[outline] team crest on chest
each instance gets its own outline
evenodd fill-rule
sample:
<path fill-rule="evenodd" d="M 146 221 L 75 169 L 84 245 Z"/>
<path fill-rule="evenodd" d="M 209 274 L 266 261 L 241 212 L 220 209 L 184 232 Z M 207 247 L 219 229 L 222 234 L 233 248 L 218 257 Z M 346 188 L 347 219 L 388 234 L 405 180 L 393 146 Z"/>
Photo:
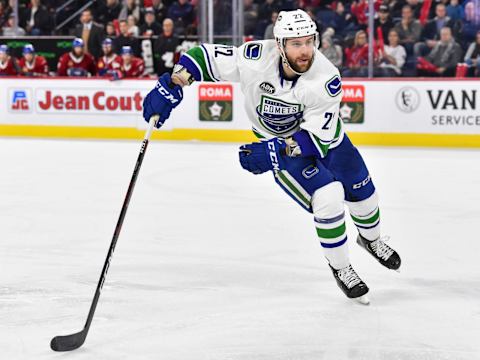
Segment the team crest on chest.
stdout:
<path fill-rule="evenodd" d="M 269 132 L 276 135 L 282 135 L 288 133 L 299 125 L 303 115 L 303 105 L 296 103 L 290 103 L 280 99 L 264 95 L 262 95 L 261 98 L 260 105 L 257 106 L 256 110 L 260 124 Z"/>

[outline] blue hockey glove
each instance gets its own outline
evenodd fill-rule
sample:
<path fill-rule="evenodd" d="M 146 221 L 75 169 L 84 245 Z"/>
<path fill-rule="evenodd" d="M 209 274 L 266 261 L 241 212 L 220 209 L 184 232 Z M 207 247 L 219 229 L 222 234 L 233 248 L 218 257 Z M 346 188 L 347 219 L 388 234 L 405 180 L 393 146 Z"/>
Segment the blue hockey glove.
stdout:
<path fill-rule="evenodd" d="M 172 109 L 179 105 L 183 98 L 183 91 L 181 87 L 177 85 L 170 89 L 171 81 L 170 73 L 165 73 L 160 76 L 154 89 L 148 93 L 143 102 L 143 116 L 145 121 L 149 122 L 150 117 L 157 114 L 161 117 L 155 126 L 159 129 L 169 117 Z"/>
<path fill-rule="evenodd" d="M 244 169 L 255 174 L 260 174 L 270 170 L 274 170 L 277 171 L 285 168 L 285 164 L 283 158 L 285 154 L 286 145 L 284 140 L 279 138 L 273 138 L 271 140 L 248 144 L 241 146 L 239 150 L 239 157 L 241 165 Z"/>

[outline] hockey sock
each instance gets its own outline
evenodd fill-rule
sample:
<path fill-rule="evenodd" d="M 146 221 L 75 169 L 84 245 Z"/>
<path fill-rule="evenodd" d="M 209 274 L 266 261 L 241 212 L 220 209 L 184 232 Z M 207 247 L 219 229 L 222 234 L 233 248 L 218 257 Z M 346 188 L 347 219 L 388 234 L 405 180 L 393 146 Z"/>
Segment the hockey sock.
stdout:
<path fill-rule="evenodd" d="M 378 204 L 378 197 L 376 192 L 366 199 L 358 202 L 347 202 L 352 219 L 358 230 L 361 236 L 368 240 L 372 241 L 380 237 L 380 212 Z"/>

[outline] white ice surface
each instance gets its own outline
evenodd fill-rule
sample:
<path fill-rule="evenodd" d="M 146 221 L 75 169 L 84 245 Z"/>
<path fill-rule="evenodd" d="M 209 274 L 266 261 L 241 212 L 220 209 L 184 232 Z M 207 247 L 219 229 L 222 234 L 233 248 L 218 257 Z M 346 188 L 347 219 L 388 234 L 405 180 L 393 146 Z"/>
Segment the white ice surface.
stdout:
<path fill-rule="evenodd" d="M 271 174 L 254 176 L 239 168 L 235 145 L 186 143 L 152 143 L 146 157 L 88 338 L 82 348 L 70 353 L 54 353 L 48 348 L 51 337 L 79 331 L 83 326 L 139 149 L 139 142 L 50 141 L 3 139 L 0 143 L 0 359 L 46 359 L 287 360 L 380 360 L 445 360 L 480 360 L 480 151 L 377 148 L 362 149 L 381 198 L 383 232 L 392 236 L 391 245 L 400 252 L 403 262 L 401 274 L 383 268 L 353 242 L 357 230 L 348 222 L 352 264 L 370 287 L 371 306 L 363 306 L 348 300 L 338 289 L 322 255 L 310 216 L 274 185 Z"/>

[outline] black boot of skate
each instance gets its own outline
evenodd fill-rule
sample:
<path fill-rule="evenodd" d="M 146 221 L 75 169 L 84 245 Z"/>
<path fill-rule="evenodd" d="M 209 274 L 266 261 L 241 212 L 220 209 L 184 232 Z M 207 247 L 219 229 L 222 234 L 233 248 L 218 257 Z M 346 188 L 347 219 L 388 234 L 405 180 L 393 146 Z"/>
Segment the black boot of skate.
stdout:
<path fill-rule="evenodd" d="M 358 275 L 354 270 L 351 265 L 344 268 L 338 270 L 329 265 L 340 289 L 344 292 L 347 297 L 355 300 L 365 305 L 369 305 L 369 301 L 366 295 L 368 293 L 369 289 L 366 284 L 362 281 Z"/>
<path fill-rule="evenodd" d="M 396 270 L 400 269 L 401 261 L 399 254 L 389 246 L 380 238 L 374 241 L 370 241 L 364 238 L 359 234 L 357 238 L 357 243 L 373 256 L 376 260 L 389 269 Z"/>

